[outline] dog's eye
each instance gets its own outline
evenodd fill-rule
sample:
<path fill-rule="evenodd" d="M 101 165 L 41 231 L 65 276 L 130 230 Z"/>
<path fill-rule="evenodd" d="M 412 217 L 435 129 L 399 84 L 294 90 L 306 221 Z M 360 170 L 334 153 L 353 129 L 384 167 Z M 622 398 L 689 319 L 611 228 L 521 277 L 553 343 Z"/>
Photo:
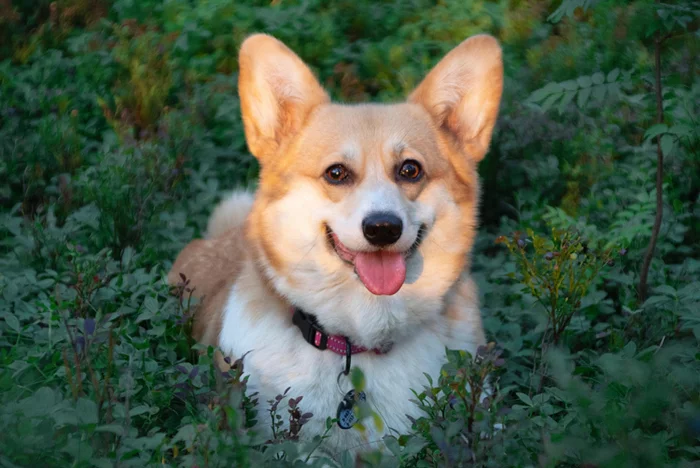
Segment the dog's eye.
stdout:
<path fill-rule="evenodd" d="M 350 173 L 348 169 L 344 166 L 340 164 L 335 164 L 326 169 L 324 176 L 327 181 L 332 184 L 340 184 L 344 183 L 349 182 L 350 178 Z"/>
<path fill-rule="evenodd" d="M 414 182 L 419 181 L 423 174 L 421 166 L 417 161 L 413 160 L 405 160 L 399 169 L 398 174 L 399 178 L 410 182 Z"/>

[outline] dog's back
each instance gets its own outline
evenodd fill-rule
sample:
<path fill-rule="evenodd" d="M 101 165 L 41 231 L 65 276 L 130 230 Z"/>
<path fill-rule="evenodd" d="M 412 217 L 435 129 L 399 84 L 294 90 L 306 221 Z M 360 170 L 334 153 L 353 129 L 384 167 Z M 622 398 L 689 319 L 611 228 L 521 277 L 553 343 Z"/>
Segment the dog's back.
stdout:
<path fill-rule="evenodd" d="M 205 238 L 192 240 L 179 254 L 168 275 L 168 284 L 175 285 L 188 280 L 188 287 L 193 291 L 191 295 L 201 301 L 194 320 L 193 333 L 195 339 L 205 345 L 217 346 L 222 322 L 222 312 L 231 287 L 237 279 L 250 252 L 245 233 L 245 223 L 253 203 L 253 195 L 248 192 L 234 192 L 217 206 L 210 217 Z"/>

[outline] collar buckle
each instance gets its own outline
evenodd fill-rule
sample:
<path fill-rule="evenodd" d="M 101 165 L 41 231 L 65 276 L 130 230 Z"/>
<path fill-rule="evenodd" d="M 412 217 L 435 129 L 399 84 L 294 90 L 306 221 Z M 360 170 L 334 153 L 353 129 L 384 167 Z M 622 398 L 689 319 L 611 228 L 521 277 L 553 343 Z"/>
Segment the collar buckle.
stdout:
<path fill-rule="evenodd" d="M 305 313 L 300 308 L 294 308 L 293 322 L 300 330 L 303 338 L 310 344 L 319 350 L 323 350 L 327 349 L 328 336 L 320 327 L 313 316 Z"/>

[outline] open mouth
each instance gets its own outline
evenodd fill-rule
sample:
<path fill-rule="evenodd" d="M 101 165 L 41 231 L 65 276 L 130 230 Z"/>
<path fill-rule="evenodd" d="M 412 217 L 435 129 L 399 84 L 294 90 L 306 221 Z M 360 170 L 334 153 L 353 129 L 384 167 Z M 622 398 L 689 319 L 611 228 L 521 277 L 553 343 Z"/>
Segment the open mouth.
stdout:
<path fill-rule="evenodd" d="M 399 291 L 405 281 L 406 275 L 406 262 L 409 257 L 416 252 L 425 235 L 426 229 L 425 225 L 421 226 L 414 243 L 408 250 L 401 252 L 385 250 L 367 251 L 354 251 L 345 246 L 326 223 L 325 228 L 329 245 L 344 262 L 352 266 L 362 282 L 369 291 L 376 295 L 392 295 Z"/>

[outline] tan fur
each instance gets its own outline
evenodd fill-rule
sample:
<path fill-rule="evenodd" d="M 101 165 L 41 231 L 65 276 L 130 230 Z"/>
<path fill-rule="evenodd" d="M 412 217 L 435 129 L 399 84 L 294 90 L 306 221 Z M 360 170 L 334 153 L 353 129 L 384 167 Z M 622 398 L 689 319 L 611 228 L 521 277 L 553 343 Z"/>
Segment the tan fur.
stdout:
<path fill-rule="evenodd" d="M 404 103 L 347 105 L 333 104 L 305 63 L 278 40 L 260 33 L 245 40 L 240 52 L 239 94 L 247 144 L 262 166 L 256 194 L 234 194 L 216 208 L 208 224 L 208 239 L 192 241 L 177 258 L 167 279 L 176 285 L 184 273 L 202 303 L 195 317 L 194 337 L 202 343 L 224 348 L 234 358 L 254 349 L 246 365 L 253 382 L 261 388 L 261 402 L 284 390 L 287 379 L 293 379 L 299 389 L 317 395 L 306 403 L 312 411 L 333 411 L 332 395 L 337 388 L 329 358 L 303 342 L 291 323 L 290 305 L 315 313 L 328 333 L 346 336 L 354 343 L 371 349 L 395 342 L 393 354 L 352 358 L 363 365 L 370 385 L 382 390 L 375 398 L 401 416 L 416 409 L 391 395 L 409 390 L 423 374 L 410 366 L 426 365 L 438 373 L 445 346 L 473 351 L 486 341 L 478 308 L 478 293 L 468 271 L 469 255 L 476 235 L 479 194 L 478 162 L 485 156 L 495 124 L 503 86 L 501 49 L 491 36 L 475 36 L 462 42 L 443 58 Z M 393 209 L 405 219 L 401 239 L 383 249 L 406 256 L 406 280 L 395 295 L 374 295 L 364 287 L 352 265 L 345 263 L 326 236 L 329 228 L 351 251 L 366 253 L 375 249 L 364 239 L 360 225 L 368 212 Z M 409 182 L 397 176 L 397 169 L 407 159 L 418 161 L 425 175 L 419 181 Z M 342 164 L 353 174 L 348 184 L 330 184 L 323 176 L 329 165 Z M 357 442 L 348 431 L 331 436 L 338 446 L 348 447 Z M 409 255 L 423 225 L 428 233 L 417 251 Z M 397 379 L 382 380 L 388 371 Z M 326 367 L 310 370 L 309 363 Z"/>
<path fill-rule="evenodd" d="M 245 236 L 245 222 L 251 208 L 253 199 L 251 194 L 246 192 L 234 192 L 214 209 L 208 224 L 208 238 L 195 240 L 186 246 L 176 259 L 168 275 L 168 284 L 175 285 L 183 281 L 182 274 L 188 282 L 188 287 L 194 290 L 192 296 L 200 300 L 193 326 L 193 335 L 196 340 L 206 345 L 217 346 L 222 320 L 221 315 L 231 287 L 236 281 L 249 255 L 249 245 Z"/>
<path fill-rule="evenodd" d="M 312 110 L 320 104 L 329 102 L 328 96 L 318 83 L 312 73 L 300 59 L 282 43 L 265 35 L 260 34 L 249 37 L 242 46 L 239 55 L 239 81 L 241 89 L 246 89 L 240 95 L 244 126 L 249 147 L 264 165 L 268 155 L 279 151 L 285 138 L 299 130 Z"/>
<path fill-rule="evenodd" d="M 193 333 L 196 339 L 208 345 L 217 346 L 218 333 L 221 327 L 221 313 L 230 287 L 235 283 L 247 257 L 247 249 L 245 239 L 241 228 L 232 228 L 219 237 L 205 240 L 194 240 L 179 254 L 168 275 L 168 282 L 174 285 L 182 281 L 181 273 L 189 282 L 188 286 L 193 289 L 193 296 L 201 301 L 195 317 Z"/>
<path fill-rule="evenodd" d="M 419 103 L 429 112 L 440 129 L 451 134 L 462 153 L 479 162 L 486 153 L 498 113 L 503 85 L 503 69 L 501 48 L 495 38 L 487 35 L 476 35 L 464 41 L 445 56 L 409 97 L 409 101 Z"/>

